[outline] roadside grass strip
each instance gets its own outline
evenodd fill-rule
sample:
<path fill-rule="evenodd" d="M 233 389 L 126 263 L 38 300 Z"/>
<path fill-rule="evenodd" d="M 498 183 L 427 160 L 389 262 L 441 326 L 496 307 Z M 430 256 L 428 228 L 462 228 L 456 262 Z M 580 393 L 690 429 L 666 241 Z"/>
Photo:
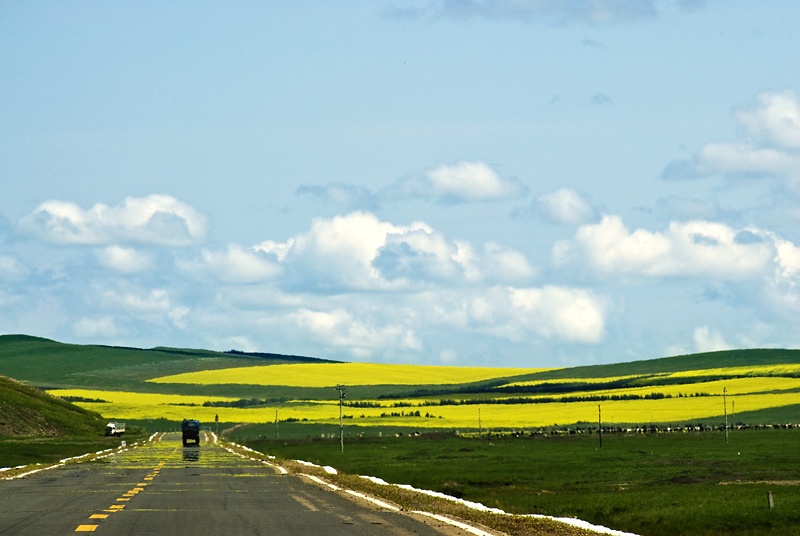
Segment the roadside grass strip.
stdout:
<path fill-rule="evenodd" d="M 501 509 L 488 507 L 480 503 L 469 501 L 434 491 L 416 488 L 410 485 L 389 483 L 380 478 L 361 475 L 362 478 L 377 484 L 387 486 L 392 486 L 422 494 L 454 502 L 475 510 L 495 514 L 507 516 L 528 517 L 536 519 L 543 519 L 560 522 L 577 528 L 587 530 L 601 534 L 607 534 L 613 536 L 639 536 L 633 533 L 619 531 L 602 526 L 592 524 L 588 522 L 574 518 L 562 517 L 555 517 L 538 514 L 510 514 Z M 421 513 L 425 514 L 425 512 L 416 512 Z"/>
<path fill-rule="evenodd" d="M 457 527 L 471 534 L 478 536 L 494 536 L 492 534 L 458 521 L 440 515 L 422 511 L 414 511 L 411 513 L 427 516 L 437 520 Z"/>
<path fill-rule="evenodd" d="M 576 518 L 556 517 L 537 514 L 511 514 L 500 509 L 488 507 L 482 504 L 465 500 L 434 491 L 421 489 L 408 485 L 389 483 L 380 478 L 362 475 L 356 477 L 355 483 L 359 480 L 368 482 L 387 489 L 398 489 L 450 502 L 474 511 L 501 516 L 507 519 L 531 519 L 552 522 L 572 527 L 583 533 L 604 534 L 612 536 L 640 536 L 634 533 L 624 532 L 593 524 Z M 372 503 L 378 507 L 392 511 L 407 511 L 412 514 L 427 516 L 459 528 L 476 536 L 494 536 L 494 535 L 466 523 L 438 513 L 416 509 L 405 509 L 370 495 L 332 483 L 321 476 L 311 474 L 299 468 L 295 468 L 291 473 L 312 481 L 325 488 L 335 491 L 349 494 Z M 251 453 L 260 456 L 268 456 L 246 446 L 230 442 L 224 449 L 243 458 L 261 462 L 280 469 L 282 474 L 290 473 L 283 466 L 270 463 L 262 459 L 252 457 Z M 314 469 L 329 475 L 347 477 L 332 467 L 319 465 L 301 460 L 283 460 L 303 468 Z M 267 457 L 275 459 L 274 455 Z"/>
<path fill-rule="evenodd" d="M 131 448 L 139 445 L 138 442 L 128 446 L 121 446 L 115 449 L 108 449 L 63 459 L 54 464 L 47 465 L 39 463 L 32 465 L 22 465 L 11 468 L 4 468 L 0 469 L 0 473 L 6 471 L 17 471 L 22 470 L 23 472 L 13 474 L 9 476 L 0 477 L 3 480 L 12 480 L 26 477 L 30 475 L 49 470 L 59 468 L 71 463 L 78 463 L 103 459 L 109 456 L 125 452 Z M 33 469 L 25 471 L 28 467 Z"/>

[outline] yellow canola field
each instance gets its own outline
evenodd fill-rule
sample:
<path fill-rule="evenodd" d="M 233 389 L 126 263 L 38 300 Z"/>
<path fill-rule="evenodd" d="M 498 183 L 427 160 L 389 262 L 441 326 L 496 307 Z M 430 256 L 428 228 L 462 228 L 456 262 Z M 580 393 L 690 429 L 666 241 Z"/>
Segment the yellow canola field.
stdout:
<path fill-rule="evenodd" d="M 483 428 L 521 428 L 571 424 L 583 421 L 590 425 L 598 421 L 598 402 L 574 403 L 520 404 L 514 405 L 492 404 L 452 406 L 434 406 L 403 408 L 345 408 L 345 425 L 377 426 L 406 426 L 422 428 L 477 428 L 479 416 Z M 274 423 L 276 410 L 279 420 L 295 419 L 328 424 L 338 424 L 339 409 L 338 402 L 291 402 L 259 408 L 221 408 L 197 406 L 193 407 L 170 405 L 176 403 L 201 403 L 207 400 L 231 400 L 217 397 L 156 395 L 105 391 L 71 390 L 56 392 L 62 396 L 77 396 L 107 400 L 107 403 L 77 403 L 109 418 L 126 419 L 143 419 L 164 418 L 172 420 L 195 418 L 204 423 L 212 423 L 218 414 L 221 422 Z M 601 403 L 603 422 L 654 423 L 718 417 L 724 413 L 722 396 L 651 400 L 609 401 Z M 794 393 L 772 394 L 745 394 L 734 397 L 736 413 L 800 403 L 800 394 Z M 381 414 L 402 413 L 406 416 L 381 417 Z M 421 417 L 409 416 L 419 410 Z M 732 411 L 730 397 L 728 411 Z"/>
<path fill-rule="evenodd" d="M 723 389 L 727 389 L 728 396 L 800 389 L 800 378 L 772 377 L 749 377 L 730 380 L 719 380 L 688 384 L 638 387 L 597 391 L 591 391 L 573 392 L 562 395 L 558 394 L 551 394 L 533 395 L 528 397 L 523 394 L 519 395 L 510 395 L 504 398 L 524 397 L 533 399 L 541 398 L 583 397 L 596 396 L 633 395 L 645 396 L 654 393 L 658 393 L 675 397 L 680 395 L 689 396 L 699 393 L 710 395 L 723 395 Z"/>
<path fill-rule="evenodd" d="M 157 383 L 218 384 L 246 384 L 303 387 L 330 387 L 338 384 L 351 385 L 396 385 L 455 384 L 541 372 L 548 369 L 428 366 L 363 363 L 324 363 L 320 364 L 287 364 L 213 370 L 167 376 L 148 380 Z"/>

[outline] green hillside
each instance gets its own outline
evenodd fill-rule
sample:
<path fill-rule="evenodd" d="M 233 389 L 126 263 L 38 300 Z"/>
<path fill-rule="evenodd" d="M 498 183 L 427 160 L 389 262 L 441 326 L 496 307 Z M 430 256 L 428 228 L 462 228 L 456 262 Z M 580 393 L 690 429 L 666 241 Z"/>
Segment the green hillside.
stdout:
<path fill-rule="evenodd" d="M 169 386 L 144 384 L 144 380 L 156 377 L 179 373 L 268 364 L 330 362 L 326 360 L 307 357 L 262 353 L 250 353 L 234 351 L 222 352 L 192 349 L 164 348 L 145 349 L 107 346 L 66 344 L 47 339 L 23 335 L 0 335 L 0 373 L 42 388 L 95 388 L 172 393 L 177 391 Z"/>
<path fill-rule="evenodd" d="M 738 349 L 692 354 L 629 362 L 601 365 L 575 367 L 568 369 L 562 369 L 545 372 L 536 375 L 535 379 L 583 378 L 588 379 L 621 376 L 683 372 L 687 371 L 729 367 L 743 367 L 800 363 L 800 350 L 790 349 Z"/>
<path fill-rule="evenodd" d="M 150 383 L 145 380 L 174 374 L 237 367 L 291 363 L 321 363 L 330 361 L 308 357 L 262 353 L 228 352 L 160 347 L 148 349 L 94 345 L 65 344 L 47 339 L 23 335 L 2 335 L 0 339 L 0 373 L 43 389 L 76 388 L 163 394 L 221 396 L 243 399 L 273 399 L 332 400 L 338 395 L 329 388 L 218 384 L 207 385 Z M 716 368 L 785 364 L 800 364 L 800 350 L 772 349 L 743 349 L 695 354 L 619 363 L 556 369 L 535 373 L 454 385 L 355 385 L 348 388 L 350 399 L 397 398 L 420 396 L 497 396 L 516 393 L 583 391 L 588 388 L 582 379 L 640 376 L 633 379 L 592 386 L 594 390 L 651 385 L 658 386 L 670 381 L 659 378 L 659 374 Z M 533 389 L 500 387 L 512 382 L 558 380 L 565 378 L 579 380 L 570 384 L 560 384 L 553 389 L 545 385 Z M 680 379 L 681 383 L 708 381 L 707 377 Z"/>
<path fill-rule="evenodd" d="M 69 403 L 7 377 L 0 375 L 0 436 L 25 437 L 44 437 L 102 435 L 105 423 L 99 415 Z"/>

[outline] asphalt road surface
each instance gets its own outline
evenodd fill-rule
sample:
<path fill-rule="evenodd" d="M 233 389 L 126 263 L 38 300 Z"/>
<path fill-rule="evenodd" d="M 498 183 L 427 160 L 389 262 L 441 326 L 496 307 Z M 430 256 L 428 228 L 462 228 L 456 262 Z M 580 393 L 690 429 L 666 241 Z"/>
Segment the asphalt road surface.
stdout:
<path fill-rule="evenodd" d="M 79 532 L 113 535 L 283 535 L 290 536 L 323 535 L 327 536 L 408 535 L 435 536 L 469 534 L 433 519 L 411 516 L 357 500 L 297 476 L 282 474 L 275 469 L 231 453 L 210 442 L 183 447 L 179 434 L 166 434 L 162 440 L 96 461 L 74 464 L 12 480 L 0 481 L 0 534 L 42 536 L 73 534 Z"/>

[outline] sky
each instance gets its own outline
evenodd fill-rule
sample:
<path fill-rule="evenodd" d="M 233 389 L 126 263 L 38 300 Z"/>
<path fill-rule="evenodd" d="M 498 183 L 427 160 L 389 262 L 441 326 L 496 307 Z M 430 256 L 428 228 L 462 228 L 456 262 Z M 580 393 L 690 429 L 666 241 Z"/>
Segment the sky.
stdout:
<path fill-rule="evenodd" d="M 788 0 L 417 0 L 226 2 L 12 1 L 0 2 L 0 334 L 23 333 L 70 343 L 269 352 L 362 362 L 465 366 L 554 367 L 620 362 L 732 348 L 800 347 L 800 3 Z"/>

